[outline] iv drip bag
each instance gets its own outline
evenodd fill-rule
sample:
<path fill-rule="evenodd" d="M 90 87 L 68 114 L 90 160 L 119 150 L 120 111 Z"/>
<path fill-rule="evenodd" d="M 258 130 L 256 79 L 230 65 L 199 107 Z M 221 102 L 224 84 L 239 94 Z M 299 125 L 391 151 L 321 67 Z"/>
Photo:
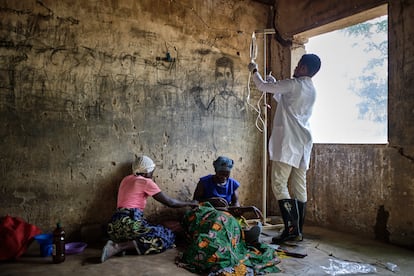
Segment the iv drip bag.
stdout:
<path fill-rule="evenodd" d="M 252 34 L 252 37 L 250 47 L 250 58 L 252 62 L 254 62 L 257 56 L 257 51 L 256 36 L 254 31 Z"/>

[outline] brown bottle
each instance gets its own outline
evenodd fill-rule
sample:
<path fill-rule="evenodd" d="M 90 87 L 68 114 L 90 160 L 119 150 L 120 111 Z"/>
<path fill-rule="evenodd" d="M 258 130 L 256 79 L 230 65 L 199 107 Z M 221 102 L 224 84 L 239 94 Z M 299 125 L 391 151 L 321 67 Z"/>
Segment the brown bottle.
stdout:
<path fill-rule="evenodd" d="M 53 263 L 60 263 L 65 261 L 65 232 L 60 223 L 59 221 L 56 228 L 53 232 L 53 254 L 52 252 Z"/>

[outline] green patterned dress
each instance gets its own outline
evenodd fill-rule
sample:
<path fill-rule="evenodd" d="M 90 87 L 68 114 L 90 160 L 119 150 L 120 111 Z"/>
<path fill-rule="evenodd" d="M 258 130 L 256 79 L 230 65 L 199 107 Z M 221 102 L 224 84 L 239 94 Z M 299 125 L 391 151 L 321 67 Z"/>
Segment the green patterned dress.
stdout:
<path fill-rule="evenodd" d="M 250 272 L 243 275 L 257 275 L 267 273 L 273 273 L 281 271 L 276 266 L 280 261 L 275 250 L 267 244 L 261 243 L 255 247 L 249 246 L 245 243 L 242 229 L 236 218 L 227 212 L 217 210 L 209 203 L 207 202 L 195 209 L 189 211 L 185 214 L 183 222 L 187 237 L 189 241 L 189 245 L 183 254 L 180 264 L 191 272 L 202 273 L 210 272 L 211 276 L 216 272 L 225 270 L 228 271 L 234 271 L 236 267 L 244 266 Z"/>

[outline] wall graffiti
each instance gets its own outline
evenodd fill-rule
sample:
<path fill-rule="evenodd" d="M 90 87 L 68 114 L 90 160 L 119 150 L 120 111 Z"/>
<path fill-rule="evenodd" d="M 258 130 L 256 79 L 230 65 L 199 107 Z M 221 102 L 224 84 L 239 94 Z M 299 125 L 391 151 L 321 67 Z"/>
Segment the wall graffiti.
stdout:
<path fill-rule="evenodd" d="M 116 202 L 116 187 L 124 175 L 129 173 L 133 154 L 146 153 L 157 162 L 158 180 L 176 196 L 184 198 L 191 197 L 195 179 L 211 168 L 211 161 L 219 154 L 228 154 L 238 160 L 239 168 L 243 166 L 240 155 L 252 152 L 249 148 L 255 134 L 245 140 L 246 132 L 244 128 L 248 119 L 244 105 L 246 72 L 240 69 L 242 59 L 238 52 L 246 36 L 235 31 L 239 27 L 233 16 L 231 5 L 249 7 L 243 2 L 217 1 L 221 17 L 214 20 L 217 14 L 211 14 L 211 6 L 201 2 L 187 3 L 183 8 L 183 1 L 118 1 L 104 0 L 76 1 L 25 0 L 21 1 L 0 1 L 0 135 L 4 141 L 1 153 L 3 182 L 14 184 L 4 186 L 5 211 L 32 218 L 35 223 L 45 227 L 59 217 L 69 226 L 105 221 Z M 58 202 L 67 202 L 72 211 L 61 214 L 52 208 Z M 158 206 L 148 210 L 158 213 Z M 103 210 L 97 216 L 96 209 Z"/>
<path fill-rule="evenodd" d="M 211 143 L 210 137 L 215 133 L 227 134 L 229 120 L 236 120 L 242 123 L 246 118 L 246 108 L 242 90 L 236 82 L 234 60 L 227 56 L 219 56 L 211 50 L 195 50 L 196 59 L 179 53 L 180 44 L 176 41 L 166 42 L 156 33 L 142 30 L 133 25 L 128 33 L 133 37 L 127 41 L 123 52 L 119 52 L 105 46 L 105 40 L 96 41 L 94 45 L 86 44 L 82 38 L 83 29 L 88 36 L 90 33 L 81 19 L 60 16 L 39 0 L 32 9 L 21 10 L 5 9 L 0 11 L 8 20 L 0 20 L 0 30 L 8 35 L 0 38 L 2 53 L 0 57 L 0 106 L 2 111 L 11 110 L 26 113 L 40 113 L 61 120 L 85 119 L 95 121 L 112 122 L 117 130 L 126 133 L 138 124 L 145 127 L 162 122 L 171 122 L 162 128 L 186 131 L 191 135 L 202 136 L 206 143 Z M 184 67 L 191 72 L 191 67 L 196 68 L 190 76 L 198 74 L 196 86 L 191 78 L 180 72 Z M 125 35 L 119 30 L 113 29 L 107 43 Z M 198 56 L 202 59 L 203 67 L 199 69 Z"/>
<path fill-rule="evenodd" d="M 214 115 L 215 117 L 234 118 L 243 118 L 246 112 L 245 102 L 241 98 L 235 89 L 234 84 L 235 80 L 234 75 L 234 64 L 232 59 L 228 57 L 220 57 L 215 62 L 213 85 L 211 87 L 195 86 L 191 88 L 191 94 L 196 104 L 204 115 Z M 210 81 L 206 81 L 206 85 L 209 85 Z"/>
<path fill-rule="evenodd" d="M 241 136 L 235 134 L 243 131 L 244 123 L 247 119 L 247 113 L 246 104 L 243 100 L 242 88 L 236 81 L 235 77 L 234 62 L 230 57 L 224 56 L 220 56 L 213 61 L 211 67 L 211 76 L 210 80 L 201 81 L 195 85 L 191 87 L 189 92 L 191 100 L 189 102 L 194 104 L 197 108 L 199 112 L 193 116 L 192 121 L 197 122 L 198 126 L 191 126 L 198 131 L 193 134 L 201 141 L 211 144 L 214 150 L 218 152 L 226 152 L 231 144 L 236 140 L 240 140 Z M 211 55 L 208 52 L 207 56 Z"/>

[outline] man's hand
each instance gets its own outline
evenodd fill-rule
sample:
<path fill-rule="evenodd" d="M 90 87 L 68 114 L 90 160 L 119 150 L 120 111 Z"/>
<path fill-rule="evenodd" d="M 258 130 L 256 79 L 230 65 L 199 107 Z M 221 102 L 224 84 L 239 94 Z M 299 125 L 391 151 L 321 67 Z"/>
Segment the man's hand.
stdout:
<path fill-rule="evenodd" d="M 253 73 L 255 73 L 252 71 L 256 70 L 257 72 L 258 68 L 258 67 L 256 63 L 254 62 L 250 62 L 248 65 L 248 70 Z"/>
<path fill-rule="evenodd" d="M 266 82 L 271 83 L 276 83 L 277 80 L 271 75 L 271 72 L 270 74 L 266 76 Z"/>

